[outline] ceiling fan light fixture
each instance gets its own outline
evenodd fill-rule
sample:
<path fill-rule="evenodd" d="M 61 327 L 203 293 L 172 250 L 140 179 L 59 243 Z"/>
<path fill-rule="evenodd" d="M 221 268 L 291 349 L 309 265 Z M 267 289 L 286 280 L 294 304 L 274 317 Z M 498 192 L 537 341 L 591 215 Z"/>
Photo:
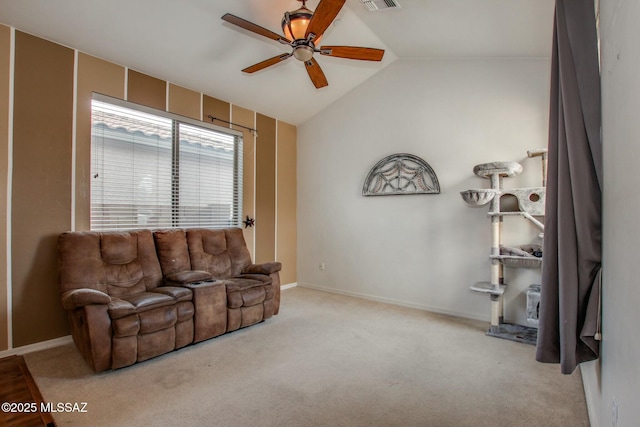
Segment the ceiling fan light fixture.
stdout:
<path fill-rule="evenodd" d="M 313 12 L 306 7 L 303 1 L 303 6 L 293 11 L 285 13 L 281 23 L 284 35 L 291 40 L 302 40 L 306 39 L 306 30 L 313 16 Z M 321 36 L 313 40 L 314 44 L 318 43 L 321 38 Z"/>
<path fill-rule="evenodd" d="M 295 47 L 293 52 L 293 56 L 297 59 L 304 62 L 308 61 L 312 58 L 314 53 L 314 49 L 312 47 L 304 45 L 300 45 L 300 46 Z"/>

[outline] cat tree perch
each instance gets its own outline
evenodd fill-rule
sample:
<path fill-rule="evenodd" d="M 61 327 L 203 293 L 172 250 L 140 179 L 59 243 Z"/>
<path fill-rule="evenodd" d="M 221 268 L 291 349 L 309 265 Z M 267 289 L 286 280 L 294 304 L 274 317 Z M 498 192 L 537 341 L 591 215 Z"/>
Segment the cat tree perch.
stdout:
<path fill-rule="evenodd" d="M 491 180 L 491 189 L 471 189 L 460 193 L 466 204 L 471 207 L 479 207 L 489 204 L 489 215 L 491 222 L 490 282 L 477 282 L 471 287 L 472 291 L 488 294 L 491 299 L 491 326 L 487 334 L 493 336 L 527 342 L 535 341 L 535 330 L 524 326 L 505 324 L 503 320 L 503 296 L 507 286 L 504 282 L 504 267 L 525 268 L 541 267 L 542 260 L 541 245 L 532 245 L 510 248 L 502 246 L 503 220 L 504 216 L 519 216 L 529 221 L 541 231 L 539 238 L 543 237 L 544 224 L 537 217 L 544 217 L 544 210 L 546 177 L 546 149 L 527 151 L 528 157 L 542 157 L 543 187 L 503 189 L 503 179 L 519 175 L 524 168 L 517 162 L 493 162 L 476 165 L 473 170 L 475 175 Z M 509 207 L 507 201 L 516 202 Z"/>

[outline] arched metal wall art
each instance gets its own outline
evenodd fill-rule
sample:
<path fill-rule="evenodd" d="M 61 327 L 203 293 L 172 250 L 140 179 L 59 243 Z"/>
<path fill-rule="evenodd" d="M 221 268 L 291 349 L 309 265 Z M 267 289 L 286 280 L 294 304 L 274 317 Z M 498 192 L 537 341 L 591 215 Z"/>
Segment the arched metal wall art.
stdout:
<path fill-rule="evenodd" d="M 399 153 L 388 156 L 382 159 L 370 170 L 365 180 L 362 193 L 364 196 L 407 195 L 412 194 L 440 194 L 440 188 L 439 183 L 435 173 L 428 163 L 422 159 L 414 155 L 403 153 Z"/>

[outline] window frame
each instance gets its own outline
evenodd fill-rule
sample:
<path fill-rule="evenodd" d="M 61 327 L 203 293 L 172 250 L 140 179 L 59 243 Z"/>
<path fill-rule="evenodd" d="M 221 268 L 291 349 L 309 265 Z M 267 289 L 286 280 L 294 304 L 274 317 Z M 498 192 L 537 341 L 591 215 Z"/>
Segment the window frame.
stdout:
<path fill-rule="evenodd" d="M 244 133 L 233 129 L 216 125 L 188 117 L 105 95 L 93 92 L 91 101 L 97 101 L 155 116 L 170 120 L 172 124 L 171 163 L 171 184 L 169 189 L 171 193 L 171 224 L 166 226 L 146 226 L 138 224 L 130 227 L 94 227 L 93 214 L 93 181 L 90 177 L 89 186 L 89 197 L 90 215 L 89 226 L 92 231 L 124 231 L 138 229 L 177 228 L 210 228 L 241 227 L 243 216 L 243 199 L 244 195 L 243 180 L 243 157 Z M 231 205 L 232 212 L 230 225 L 211 226 L 191 225 L 180 225 L 179 221 L 180 203 L 180 142 L 179 133 L 176 129 L 180 123 L 190 126 L 224 134 L 234 138 L 233 173 L 232 183 L 233 191 L 232 201 L 238 201 Z M 94 157 L 93 122 L 93 109 L 90 105 L 90 124 L 91 134 L 89 143 L 90 153 L 89 171 L 93 171 Z"/>

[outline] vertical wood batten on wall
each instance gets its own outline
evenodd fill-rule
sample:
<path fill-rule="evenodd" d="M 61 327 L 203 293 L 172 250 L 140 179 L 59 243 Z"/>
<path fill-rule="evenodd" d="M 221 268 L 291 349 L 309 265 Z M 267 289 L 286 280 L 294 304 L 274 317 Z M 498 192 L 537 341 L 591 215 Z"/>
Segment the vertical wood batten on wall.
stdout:
<path fill-rule="evenodd" d="M 256 114 L 256 128 L 258 132 L 258 137 L 256 141 L 256 204 L 255 208 L 256 214 L 256 238 L 255 259 L 257 263 L 273 261 L 275 257 L 275 237 L 276 179 L 276 120 L 261 114 Z"/>
<path fill-rule="evenodd" d="M 7 197 L 9 158 L 9 123 L 11 71 L 11 29 L 0 24 L 0 151 L 0 205 L 2 209 L 0 213 L 0 351 L 8 349 L 10 344 L 8 331 L 9 325 L 8 297 L 9 293 L 7 276 L 8 272 L 7 265 Z"/>
<path fill-rule="evenodd" d="M 254 201 L 255 183 L 255 172 L 254 168 L 255 162 L 255 151 L 254 136 L 252 132 L 244 128 L 233 126 L 234 129 L 243 132 L 243 218 L 250 217 L 255 219 L 255 205 Z M 255 128 L 255 112 L 233 105 L 232 111 L 233 123 L 250 128 Z M 253 260 L 255 259 L 254 236 L 255 238 L 255 227 L 244 228 L 245 240 Z"/>
<path fill-rule="evenodd" d="M 276 260 L 282 262 L 281 283 L 288 284 L 296 282 L 297 272 L 296 273 L 297 255 L 296 245 L 297 239 L 297 169 L 296 164 L 297 158 L 296 127 L 278 120 L 277 127 L 277 157 L 276 161 L 277 169 L 276 184 L 277 188 L 276 197 Z"/>
<path fill-rule="evenodd" d="M 166 111 L 167 101 L 167 82 L 141 73 L 133 70 L 129 69 L 127 83 L 127 101 L 143 105 L 163 111 Z"/>
<path fill-rule="evenodd" d="M 91 101 L 93 92 L 124 99 L 125 81 L 125 68 L 103 60 L 79 52 L 78 59 L 77 99 L 76 142 L 76 186 L 75 190 L 76 202 L 76 219 L 75 230 L 81 231 L 90 229 L 91 145 Z"/>
<path fill-rule="evenodd" d="M 71 228 L 71 143 L 72 139 L 74 51 L 16 30 L 15 43 L 14 115 L 13 154 L 11 247 L 12 251 L 12 302 L 13 346 L 17 347 L 51 339 L 68 334 L 68 327 L 58 292 L 56 246 L 58 234 Z"/>

